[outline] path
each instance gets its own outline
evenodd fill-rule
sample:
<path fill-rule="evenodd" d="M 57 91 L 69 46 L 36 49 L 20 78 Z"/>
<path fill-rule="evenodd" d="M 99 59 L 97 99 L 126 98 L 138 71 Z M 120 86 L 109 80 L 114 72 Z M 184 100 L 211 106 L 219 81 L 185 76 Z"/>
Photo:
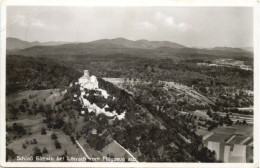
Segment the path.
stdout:
<path fill-rule="evenodd" d="M 84 154 L 87 158 L 88 160 L 92 160 L 91 159 L 88 155 L 84 149 L 76 139 L 77 146 L 78 145 L 80 147 Z"/>
<path fill-rule="evenodd" d="M 243 145 L 244 144 L 249 140 L 251 139 L 251 137 L 247 137 L 247 138 L 240 142 L 239 144 Z"/>
<path fill-rule="evenodd" d="M 213 132 L 209 132 L 209 133 L 203 136 L 203 140 L 206 140 L 207 139 L 215 133 Z"/>
<path fill-rule="evenodd" d="M 115 140 L 114 141 L 115 143 L 124 150 L 125 150 L 125 152 L 131 156 L 134 160 L 136 160 L 137 163 L 139 161 L 126 149 L 122 146 Z"/>
<path fill-rule="evenodd" d="M 228 143 L 235 138 L 236 135 L 233 135 L 230 139 L 225 142 Z"/>

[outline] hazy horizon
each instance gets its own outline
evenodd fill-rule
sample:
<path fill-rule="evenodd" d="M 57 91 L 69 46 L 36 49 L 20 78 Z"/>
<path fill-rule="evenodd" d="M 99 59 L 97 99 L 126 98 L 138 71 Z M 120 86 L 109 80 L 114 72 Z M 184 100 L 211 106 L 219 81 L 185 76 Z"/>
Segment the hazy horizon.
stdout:
<path fill-rule="evenodd" d="M 242 48 L 253 47 L 253 9 L 249 7 L 54 7 L 50 6 L 46 7 L 18 7 L 7 7 L 7 37 L 11 37 L 26 41 L 32 42 L 36 41 L 43 42 L 57 41 L 64 42 L 87 42 L 104 39 L 108 39 L 123 38 L 135 41 L 143 39 L 151 41 L 168 41 L 180 44 L 189 47 L 207 48 L 220 47 L 225 47 Z"/>
<path fill-rule="evenodd" d="M 43 42 L 37 41 L 26 41 L 29 42 L 38 42 L 42 43 L 53 42 L 57 42 L 72 43 L 85 43 L 101 40 L 111 40 L 120 38 L 124 39 L 129 40 L 129 39 L 122 37 L 116 37 L 118 38 L 108 39 L 101 39 L 90 41 L 41 41 Z M 185 47 L 194 48 L 209 48 L 222 47 L 226 47 L 228 46 L 220 46 L 208 47 L 192 46 L 187 46 Z M 252 46 L 248 46 L 248 47 L 227 47 L 229 48 L 254 48 L 254 46 L 250 47 Z M 139 39 L 137 40 L 130 40 L 133 41 L 145 40 L 147 39 Z M 9 38 L 15 38 L 21 40 L 23 40 L 16 37 L 6 37 Z M 155 40 L 147 40 L 149 41 L 157 41 Z M 176 43 L 172 41 L 167 41 L 167 42 L 171 42 Z M 183 44 L 178 43 L 178 44 L 183 45 Z"/>

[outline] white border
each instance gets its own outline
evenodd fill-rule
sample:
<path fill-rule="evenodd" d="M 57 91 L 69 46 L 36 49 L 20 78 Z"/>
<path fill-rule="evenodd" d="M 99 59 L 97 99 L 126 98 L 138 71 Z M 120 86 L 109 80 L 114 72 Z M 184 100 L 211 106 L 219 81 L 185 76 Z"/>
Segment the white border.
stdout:
<path fill-rule="evenodd" d="M 0 78 L 0 116 L 0 133 L 1 137 L 0 142 L 1 155 L 0 166 L 7 167 L 173 167 L 180 168 L 178 167 L 195 168 L 193 167 L 205 168 L 212 167 L 217 168 L 221 167 L 226 168 L 255 168 L 259 167 L 259 121 L 260 117 L 259 113 L 260 105 L 259 100 L 260 93 L 259 68 L 258 64 L 260 63 L 259 51 L 260 19 L 259 7 L 260 1 L 258 0 L 187 0 L 108 0 L 37 0 L 2 0 L 1 5 L 1 45 Z M 5 142 L 5 96 L 6 52 L 6 6 L 172 6 L 195 7 L 223 7 L 227 6 L 248 7 L 254 7 L 254 163 L 182 163 L 128 163 L 98 162 L 64 162 L 60 163 L 56 162 L 5 162 L 6 155 L 5 150 L 6 149 Z"/>

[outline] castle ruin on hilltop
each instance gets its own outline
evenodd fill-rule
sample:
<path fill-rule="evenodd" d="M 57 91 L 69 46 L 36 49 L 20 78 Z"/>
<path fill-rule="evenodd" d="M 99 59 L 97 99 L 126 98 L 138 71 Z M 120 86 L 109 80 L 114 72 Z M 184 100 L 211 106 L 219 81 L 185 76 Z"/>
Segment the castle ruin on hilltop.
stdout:
<path fill-rule="evenodd" d="M 79 78 L 78 82 L 82 87 L 81 86 L 82 90 L 84 88 L 91 90 L 98 89 L 98 83 L 97 79 L 93 74 L 90 78 L 89 71 L 90 70 L 84 70 L 84 75 L 80 78 Z"/>

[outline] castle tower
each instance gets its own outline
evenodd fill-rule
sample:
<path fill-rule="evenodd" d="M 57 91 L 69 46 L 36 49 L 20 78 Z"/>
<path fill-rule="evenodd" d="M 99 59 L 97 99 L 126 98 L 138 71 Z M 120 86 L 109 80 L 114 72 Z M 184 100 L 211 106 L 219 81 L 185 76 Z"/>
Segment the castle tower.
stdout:
<path fill-rule="evenodd" d="M 84 77 L 90 78 L 89 77 L 89 70 L 84 70 Z"/>

